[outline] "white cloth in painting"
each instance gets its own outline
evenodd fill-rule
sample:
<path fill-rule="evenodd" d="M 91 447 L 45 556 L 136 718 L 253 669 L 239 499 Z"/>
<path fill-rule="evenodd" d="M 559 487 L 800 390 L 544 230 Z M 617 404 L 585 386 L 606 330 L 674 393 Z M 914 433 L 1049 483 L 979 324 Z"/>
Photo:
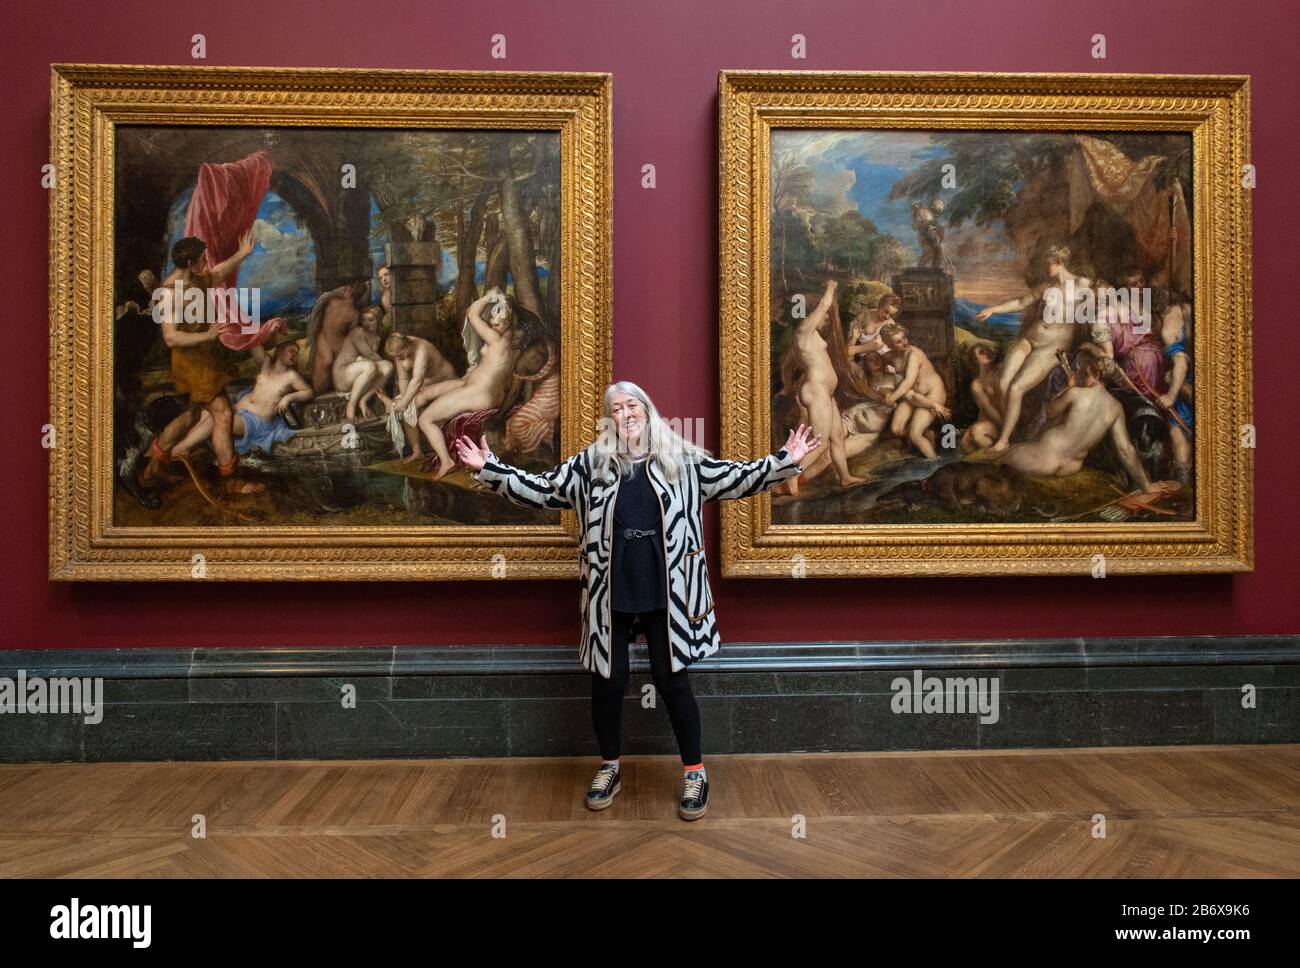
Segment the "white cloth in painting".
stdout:
<path fill-rule="evenodd" d="M 394 445 L 396 451 L 399 456 L 403 455 L 406 442 L 405 434 L 401 425 L 403 421 L 411 427 L 416 427 L 418 420 L 418 412 L 413 400 L 400 415 L 395 409 L 389 409 L 386 426 Z"/>

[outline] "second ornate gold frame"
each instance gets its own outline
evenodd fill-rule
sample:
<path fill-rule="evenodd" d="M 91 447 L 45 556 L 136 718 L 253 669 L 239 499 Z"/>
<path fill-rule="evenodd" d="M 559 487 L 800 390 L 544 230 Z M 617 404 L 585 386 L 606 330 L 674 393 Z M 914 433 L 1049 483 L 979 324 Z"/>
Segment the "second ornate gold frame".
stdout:
<path fill-rule="evenodd" d="M 1098 554 L 1104 556 L 1107 574 L 1135 574 L 1249 571 L 1253 566 L 1253 451 L 1241 446 L 1242 428 L 1252 421 L 1250 208 L 1241 178 L 1249 156 L 1249 79 L 1237 76 L 773 72 L 724 72 L 720 74 L 720 325 L 722 452 L 732 459 L 754 458 L 769 451 L 771 402 L 769 371 L 770 135 L 777 128 L 1186 131 L 1194 141 L 1194 357 L 1197 362 L 1196 520 L 1172 524 L 807 525 L 773 525 L 770 496 L 725 504 L 721 510 L 724 576 L 921 576 L 1095 574 Z"/>
<path fill-rule="evenodd" d="M 126 528 L 112 524 L 113 469 L 112 410 L 113 241 L 115 130 L 118 124 L 530 129 L 558 131 L 561 142 L 564 293 L 562 297 L 561 448 L 570 454 L 593 436 L 611 369 L 612 83 L 609 74 L 238 68 L 181 68 L 60 64 L 52 69 L 51 149 L 57 179 L 50 200 L 50 419 L 58 437 L 51 454 L 49 575 L 60 580 L 181 580 L 193 577 L 193 556 L 202 554 L 206 579 L 410 579 L 577 577 L 576 523 L 572 512 L 563 512 L 558 526 L 317 527 Z"/>

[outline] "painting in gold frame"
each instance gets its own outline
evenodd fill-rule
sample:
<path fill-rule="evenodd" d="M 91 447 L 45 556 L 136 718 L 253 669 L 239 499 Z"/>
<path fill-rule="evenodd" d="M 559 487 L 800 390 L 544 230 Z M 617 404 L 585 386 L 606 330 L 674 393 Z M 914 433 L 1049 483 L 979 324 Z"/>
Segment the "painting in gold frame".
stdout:
<path fill-rule="evenodd" d="M 593 434 L 611 367 L 611 77 L 605 74 L 56 65 L 52 69 L 50 287 L 51 476 L 49 576 L 58 580 L 543 578 L 577 576 L 573 513 L 513 508 L 481 487 L 445 453 L 453 436 L 486 434 L 496 451 L 533 470 L 548 470 Z"/>
<path fill-rule="evenodd" d="M 1249 102 L 1248 78 L 1233 76 L 723 72 L 719 78 L 721 450 L 741 458 L 768 452 L 794 423 L 811 421 L 826 443 L 790 488 L 722 508 L 722 569 L 726 576 L 928 576 L 1238 572 L 1253 568 L 1250 330 Z"/>

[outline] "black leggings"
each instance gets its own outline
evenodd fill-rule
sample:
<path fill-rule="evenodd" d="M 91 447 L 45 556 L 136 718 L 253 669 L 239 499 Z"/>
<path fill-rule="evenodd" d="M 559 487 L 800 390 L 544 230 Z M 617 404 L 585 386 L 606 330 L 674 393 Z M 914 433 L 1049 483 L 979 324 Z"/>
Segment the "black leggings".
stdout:
<path fill-rule="evenodd" d="M 672 673 L 665 608 L 641 613 L 657 696 L 666 704 L 684 766 L 702 762 L 699 709 L 688 679 L 688 668 Z M 592 672 L 592 719 L 603 759 L 617 759 L 620 754 L 620 732 L 622 705 L 629 675 L 628 634 L 636 613 L 616 611 L 612 612 L 611 649 L 612 667 L 610 679 Z"/>

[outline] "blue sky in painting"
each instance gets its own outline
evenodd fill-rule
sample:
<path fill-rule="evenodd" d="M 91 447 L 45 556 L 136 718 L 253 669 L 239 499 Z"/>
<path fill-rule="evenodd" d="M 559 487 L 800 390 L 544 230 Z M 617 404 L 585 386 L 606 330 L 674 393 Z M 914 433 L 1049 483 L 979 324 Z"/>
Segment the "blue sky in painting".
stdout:
<path fill-rule="evenodd" d="M 921 131 L 820 131 L 784 130 L 773 133 L 773 152 L 792 151 L 814 172 L 813 200 L 815 207 L 825 215 L 835 215 L 852 208 L 873 221 L 880 230 L 896 237 L 903 245 L 919 255 L 911 222 L 911 202 L 906 198 L 887 201 L 888 192 L 898 180 L 927 160 L 945 156 L 945 148 L 933 141 L 930 133 Z M 998 240 L 1003 238 L 1001 224 L 981 230 L 981 235 Z"/>
<path fill-rule="evenodd" d="M 888 201 L 889 192 L 898 180 L 929 159 L 946 157 L 946 149 L 934 141 L 931 132 L 898 130 L 809 130 L 787 129 L 772 133 L 773 159 L 788 151 L 813 172 L 811 203 L 820 216 L 832 217 L 853 209 L 873 222 L 881 232 L 894 236 L 916 259 L 920 254 L 911 222 L 911 200 L 904 198 Z M 982 270 L 1014 258 L 1014 253 L 999 223 L 979 229 L 968 223 L 958 229 L 948 228 L 948 251 L 957 266 L 959 280 L 971 270 Z M 962 259 L 957 242 L 979 240 L 978 258 L 987 261 L 980 267 Z M 1017 280 L 1009 281 L 1013 289 L 1020 288 Z M 945 201 L 953 193 L 944 192 Z"/>
<path fill-rule="evenodd" d="M 291 206 L 275 192 L 268 192 L 260 205 L 254 227 L 255 248 L 240 268 L 238 284 L 245 287 L 261 287 L 260 310 L 264 318 L 284 314 L 304 315 L 310 312 L 315 299 L 316 257 L 315 246 L 306 227 L 299 223 Z M 186 213 L 193 189 L 187 189 L 178 195 L 170 209 L 167 274 L 174 268 L 170 258 L 171 245 L 183 236 Z"/>
<path fill-rule="evenodd" d="M 896 237 L 905 247 L 917 251 L 911 225 L 910 202 L 904 199 L 886 201 L 887 194 L 896 181 L 926 159 L 942 155 L 943 149 L 925 132 L 884 131 L 816 131 L 786 130 L 773 133 L 774 155 L 783 151 L 793 151 L 814 173 L 813 199 L 815 207 L 824 214 L 835 215 L 852 208 L 874 222 L 880 230 Z"/>

